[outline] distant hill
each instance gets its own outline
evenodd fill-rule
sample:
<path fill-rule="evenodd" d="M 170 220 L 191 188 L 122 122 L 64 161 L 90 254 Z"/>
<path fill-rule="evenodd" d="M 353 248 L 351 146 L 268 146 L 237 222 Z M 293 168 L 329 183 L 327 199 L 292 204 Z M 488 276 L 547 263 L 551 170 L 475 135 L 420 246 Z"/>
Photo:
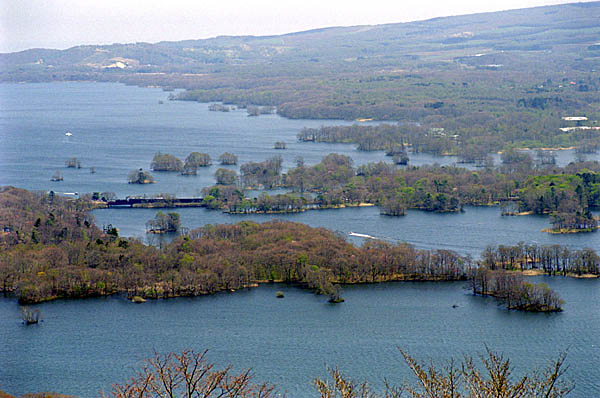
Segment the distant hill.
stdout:
<path fill-rule="evenodd" d="M 442 139 L 430 137 L 440 152 L 449 153 L 483 140 L 466 138 L 460 143 L 447 137 L 486 137 L 482 151 L 500 148 L 508 141 L 514 145 L 516 139 L 529 146 L 569 146 L 582 140 L 600 140 L 575 130 L 566 135 L 558 131 L 560 116 L 585 114 L 592 120 L 600 120 L 600 1 L 449 17 L 414 22 L 368 26 L 334 27 L 274 36 L 243 36 L 169 42 L 79 46 L 64 50 L 35 49 L 0 55 L 0 81 L 39 81 L 70 80 L 109 81 L 144 86 L 161 86 L 166 90 L 186 88 L 170 99 L 235 104 L 242 108 L 251 105 L 275 107 L 278 114 L 291 118 L 406 120 L 436 129 L 445 128 L 455 132 Z M 556 137 L 547 134 L 561 133 Z"/>
<path fill-rule="evenodd" d="M 463 65 L 484 68 L 521 69 L 523 65 L 547 68 L 565 68 L 586 69 L 598 67 L 600 54 L 600 2 L 591 2 L 449 17 L 414 22 L 368 26 L 336 27 L 272 36 L 223 36 L 211 39 L 171 42 L 101 45 L 83 45 L 64 50 L 34 49 L 14 53 L 0 54 L 1 80 L 23 80 L 52 79 L 52 74 L 73 73 L 163 73 L 203 73 L 267 65 L 278 73 L 287 69 L 299 70 L 301 65 L 308 65 L 309 72 L 335 68 L 339 71 L 355 71 L 367 68 L 409 68 L 430 69 L 451 68 Z"/>

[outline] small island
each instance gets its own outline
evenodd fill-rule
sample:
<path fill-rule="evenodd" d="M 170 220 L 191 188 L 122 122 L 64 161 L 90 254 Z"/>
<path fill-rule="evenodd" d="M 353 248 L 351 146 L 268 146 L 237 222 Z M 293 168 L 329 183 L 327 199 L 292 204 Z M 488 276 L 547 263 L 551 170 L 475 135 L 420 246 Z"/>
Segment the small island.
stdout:
<path fill-rule="evenodd" d="M 161 234 L 165 233 L 176 232 L 179 230 L 181 222 L 180 221 L 180 215 L 175 212 L 170 212 L 166 214 L 161 211 L 158 211 L 155 216 L 155 218 L 150 220 L 146 222 L 146 233 L 157 234 Z"/>
<path fill-rule="evenodd" d="M 588 207 L 584 210 L 580 208 L 576 208 L 570 212 L 560 211 L 551 213 L 551 218 L 552 228 L 544 229 L 541 231 L 553 234 L 567 234 L 593 232 L 599 229 L 598 218 L 594 217 Z"/>
<path fill-rule="evenodd" d="M 148 171 L 144 171 L 144 170 L 140 168 L 140 169 L 131 171 L 128 176 L 128 183 L 131 184 L 148 184 L 155 183 L 154 177 Z"/>
<path fill-rule="evenodd" d="M 233 170 L 223 168 L 219 168 L 215 173 L 215 178 L 218 185 L 236 185 L 239 180 L 237 173 Z"/>
<path fill-rule="evenodd" d="M 182 174 L 185 175 L 197 175 L 197 169 L 203 167 L 208 167 L 212 164 L 212 160 L 209 154 L 207 153 L 191 152 L 185 160 L 183 167 Z"/>
<path fill-rule="evenodd" d="M 481 267 L 475 271 L 471 281 L 472 290 L 474 295 L 491 296 L 504 303 L 508 309 L 513 309 L 531 312 L 561 312 L 563 301 L 558 294 L 543 283 L 532 283 L 524 281 L 521 275 L 503 270 L 491 270 Z"/>
<path fill-rule="evenodd" d="M 393 216 L 402 216 L 406 215 L 406 205 L 401 199 L 397 198 L 391 198 L 386 200 L 380 207 L 380 214 L 384 215 Z"/>
<path fill-rule="evenodd" d="M 232 108 L 231 106 L 215 103 L 208 105 L 208 109 L 209 111 L 218 112 L 229 112 L 233 109 Z"/>
<path fill-rule="evenodd" d="M 218 160 L 221 165 L 237 165 L 238 161 L 238 157 L 234 154 L 227 152 L 225 152 L 219 156 Z"/>
<path fill-rule="evenodd" d="M 326 284 L 325 288 L 327 293 L 329 297 L 328 302 L 332 304 L 337 304 L 341 303 L 345 301 L 343 297 L 341 296 L 343 292 L 343 290 L 340 285 Z"/>
<path fill-rule="evenodd" d="M 405 152 L 401 154 L 394 154 L 393 156 L 393 160 L 395 164 L 402 165 L 407 165 L 409 161 L 409 157 L 407 153 Z"/>
<path fill-rule="evenodd" d="M 165 153 L 157 152 L 154 157 L 151 163 L 150 168 L 154 171 L 183 171 L 184 165 L 182 161 L 178 158 L 170 154 Z"/>

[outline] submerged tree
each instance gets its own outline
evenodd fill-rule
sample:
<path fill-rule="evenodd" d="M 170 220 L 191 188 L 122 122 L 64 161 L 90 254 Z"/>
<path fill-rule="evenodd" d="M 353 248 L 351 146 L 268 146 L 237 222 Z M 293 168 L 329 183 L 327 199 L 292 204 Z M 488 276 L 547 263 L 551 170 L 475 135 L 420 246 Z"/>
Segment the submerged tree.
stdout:
<path fill-rule="evenodd" d="M 51 180 L 52 181 L 63 181 L 64 179 L 63 175 L 58 170 L 52 175 Z"/>
<path fill-rule="evenodd" d="M 159 152 L 154 155 L 153 161 L 151 163 L 151 169 L 155 171 L 182 171 L 184 167 L 183 162 L 178 158 L 170 154 L 163 154 Z"/>
<path fill-rule="evenodd" d="M 76 156 L 65 161 L 65 166 L 68 168 L 81 168 L 81 163 L 80 161 Z"/>
<path fill-rule="evenodd" d="M 191 152 L 185 160 L 184 169 L 192 168 L 207 167 L 211 165 L 212 161 L 210 155 L 207 153 Z"/>
<path fill-rule="evenodd" d="M 28 307 L 21 307 L 21 315 L 24 322 L 24 323 L 28 325 L 33 324 L 37 324 L 39 321 L 41 317 L 41 313 L 39 309 L 34 310 Z"/>
<path fill-rule="evenodd" d="M 264 114 L 271 114 L 275 112 L 275 107 L 271 106 L 260 106 L 250 105 L 248 106 L 247 107 L 247 112 L 248 116 L 258 116 Z"/>
<path fill-rule="evenodd" d="M 238 159 L 236 155 L 228 152 L 224 152 L 226 153 L 221 154 L 218 159 L 221 165 L 236 165 L 238 161 Z"/>

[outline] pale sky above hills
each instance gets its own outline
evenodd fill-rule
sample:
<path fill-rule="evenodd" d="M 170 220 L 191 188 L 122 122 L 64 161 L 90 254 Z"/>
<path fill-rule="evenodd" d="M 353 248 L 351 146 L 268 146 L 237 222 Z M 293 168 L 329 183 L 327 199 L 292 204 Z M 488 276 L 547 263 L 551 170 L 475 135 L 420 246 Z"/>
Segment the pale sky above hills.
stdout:
<path fill-rule="evenodd" d="M 223 35 L 262 35 L 279 34 L 330 26 L 344 26 L 414 21 L 435 17 L 567 3 L 573 1 L 549 0 L 504 0 L 500 1 L 462 0 L 445 1 L 433 0 L 409 1 L 371 0 L 367 1 L 335 0 L 252 0 L 248 1 L 174 0 L 0 0 L 0 52 L 9 52 L 41 47 L 62 49 L 82 44 L 109 44 L 117 42 L 155 42 L 165 40 L 199 39 Z"/>

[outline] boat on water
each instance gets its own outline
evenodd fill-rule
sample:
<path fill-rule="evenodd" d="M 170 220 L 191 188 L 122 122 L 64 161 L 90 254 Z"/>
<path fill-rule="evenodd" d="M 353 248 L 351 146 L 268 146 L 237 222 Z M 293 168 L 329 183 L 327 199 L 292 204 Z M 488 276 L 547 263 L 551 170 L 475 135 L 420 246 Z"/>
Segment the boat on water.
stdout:
<path fill-rule="evenodd" d="M 68 131 L 65 133 L 65 136 L 69 137 L 72 136 L 72 133 Z"/>

